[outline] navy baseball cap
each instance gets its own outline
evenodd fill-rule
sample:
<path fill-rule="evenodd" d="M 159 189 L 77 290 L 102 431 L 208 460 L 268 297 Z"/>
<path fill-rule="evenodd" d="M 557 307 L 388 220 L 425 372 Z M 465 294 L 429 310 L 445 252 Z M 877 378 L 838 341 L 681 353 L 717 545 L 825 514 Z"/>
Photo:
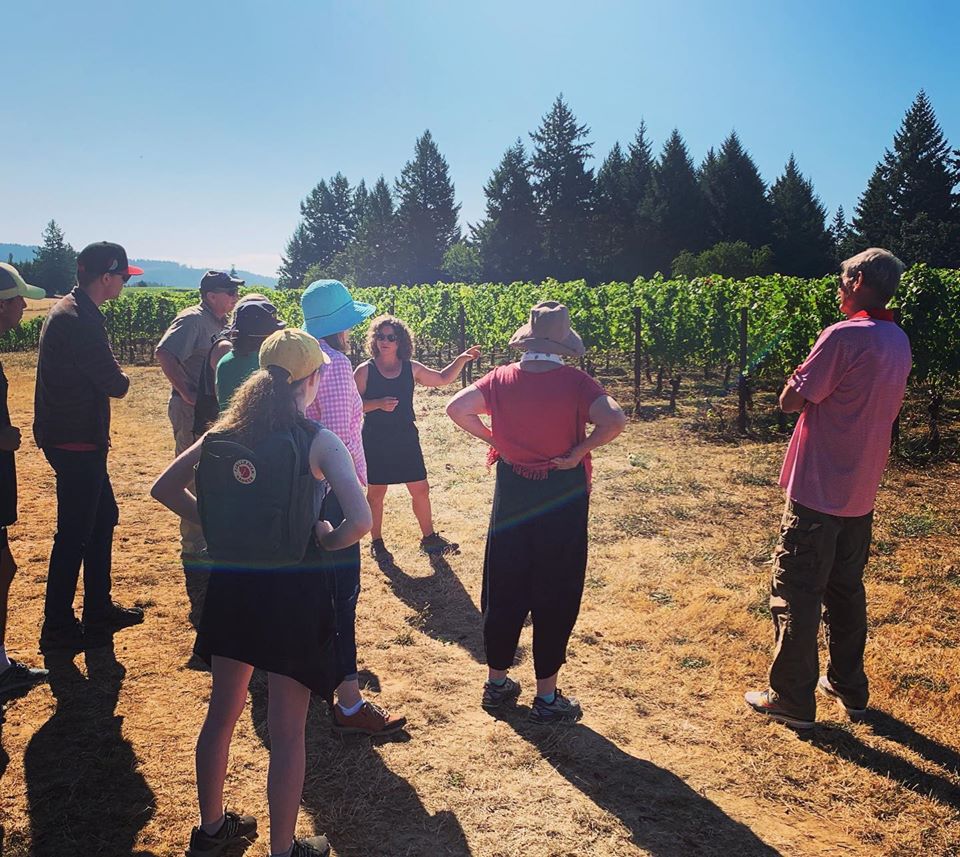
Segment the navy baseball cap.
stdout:
<path fill-rule="evenodd" d="M 120 244 L 104 241 L 88 244 L 80 253 L 77 258 L 77 266 L 78 276 L 83 273 L 96 277 L 105 274 L 114 274 L 130 277 L 144 274 L 144 269 L 129 264 L 125 249 Z"/>
<path fill-rule="evenodd" d="M 200 287 L 200 292 L 207 292 L 211 291 L 220 292 L 226 292 L 235 291 L 245 284 L 245 280 L 235 277 L 233 277 L 228 273 L 220 271 L 208 270 L 201 280 Z"/>
<path fill-rule="evenodd" d="M 265 300 L 245 300 L 237 305 L 235 313 L 235 319 L 231 335 L 234 339 L 238 336 L 265 337 L 277 331 L 286 327 L 285 323 L 277 319 L 277 310 L 273 304 Z"/>

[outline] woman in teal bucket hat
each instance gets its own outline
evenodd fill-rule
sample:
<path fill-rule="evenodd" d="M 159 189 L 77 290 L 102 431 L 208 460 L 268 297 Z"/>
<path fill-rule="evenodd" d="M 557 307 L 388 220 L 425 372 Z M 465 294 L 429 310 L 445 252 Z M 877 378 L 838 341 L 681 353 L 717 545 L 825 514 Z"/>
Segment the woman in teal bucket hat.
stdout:
<path fill-rule="evenodd" d="M 337 280 L 316 280 L 307 287 L 301 298 L 305 330 L 319 341 L 321 348 L 330 360 L 324 371 L 323 381 L 315 399 L 306 409 L 306 416 L 330 430 L 340 438 L 351 454 L 360 484 L 367 487 L 367 474 L 362 442 L 363 404 L 354 379 L 353 369 L 347 356 L 349 330 L 372 315 L 377 309 L 372 305 L 354 300 L 345 286 Z M 337 689 L 337 700 L 332 713 L 334 730 L 346 733 L 381 734 L 401 729 L 405 723 L 405 718 L 393 716 L 362 697 L 359 687 L 355 630 L 357 601 L 359 596 L 361 559 L 359 543 L 328 555 L 336 618 L 336 650 L 339 672 L 345 677 Z M 330 494 L 324 516 L 336 527 L 339 515 L 339 505 L 335 496 Z"/>

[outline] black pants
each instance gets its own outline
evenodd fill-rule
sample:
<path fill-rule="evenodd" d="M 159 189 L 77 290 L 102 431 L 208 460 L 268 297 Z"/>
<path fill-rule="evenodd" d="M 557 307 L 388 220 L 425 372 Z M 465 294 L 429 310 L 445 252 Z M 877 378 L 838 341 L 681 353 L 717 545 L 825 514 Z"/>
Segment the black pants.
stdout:
<path fill-rule="evenodd" d="M 789 711 L 800 717 L 814 719 L 816 710 L 815 692 L 819 674 L 818 651 L 818 633 L 822 618 L 829 650 L 828 679 L 849 706 L 865 709 L 868 701 L 868 684 L 863 662 L 867 631 L 866 599 L 863 580 L 871 539 L 873 513 L 856 517 L 840 517 L 818 512 L 788 499 L 785 509 L 774 559 L 770 603 L 775 633 L 775 650 L 769 680 L 774 697 Z"/>
<path fill-rule="evenodd" d="M 551 471 L 545 480 L 530 480 L 515 474 L 509 465 L 499 461 L 485 555 L 481 601 L 484 642 L 488 667 L 504 671 L 513 664 L 520 633 L 528 615 L 533 615 L 533 655 L 536 678 L 543 679 L 555 674 L 565 661 L 567 643 L 579 613 L 587 559 L 587 525 L 589 500 L 583 466 L 567 471 Z"/>
<path fill-rule="evenodd" d="M 44 612 L 46 629 L 62 628 L 74 622 L 73 604 L 81 563 L 83 567 L 84 598 L 83 621 L 95 621 L 109 611 L 111 604 L 111 567 L 113 532 L 118 520 L 118 509 L 107 470 L 107 450 L 78 452 L 49 448 L 43 451 L 56 475 L 57 509 L 57 527 L 50 559 Z"/>

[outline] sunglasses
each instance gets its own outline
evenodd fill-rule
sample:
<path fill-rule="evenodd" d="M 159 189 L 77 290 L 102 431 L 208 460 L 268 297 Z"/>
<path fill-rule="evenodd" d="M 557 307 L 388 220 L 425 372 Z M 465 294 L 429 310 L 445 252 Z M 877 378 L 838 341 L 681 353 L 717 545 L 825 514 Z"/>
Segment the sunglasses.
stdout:
<path fill-rule="evenodd" d="M 238 296 L 238 287 L 222 288 L 217 287 L 206 290 L 211 293 L 219 293 L 226 294 L 230 296 Z"/>
<path fill-rule="evenodd" d="M 383 341 L 385 340 L 393 343 L 397 341 L 397 336 L 394 334 L 388 334 L 376 333 L 376 341 Z"/>
<path fill-rule="evenodd" d="M 112 272 L 106 272 L 113 276 L 117 276 L 121 277 L 124 284 L 128 283 L 132 276 L 131 274 L 123 274 Z"/>

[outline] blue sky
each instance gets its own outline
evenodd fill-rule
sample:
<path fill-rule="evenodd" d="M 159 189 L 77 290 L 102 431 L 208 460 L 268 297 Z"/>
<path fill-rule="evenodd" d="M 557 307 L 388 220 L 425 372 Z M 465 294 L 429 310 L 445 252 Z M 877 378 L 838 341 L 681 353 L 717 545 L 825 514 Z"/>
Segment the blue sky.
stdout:
<path fill-rule="evenodd" d="M 55 217 L 75 248 L 100 239 L 121 241 L 135 257 L 171 259 L 199 266 L 236 266 L 270 274 L 298 220 L 298 202 L 319 179 L 342 170 L 352 182 L 397 176 L 422 131 L 429 127 L 451 168 L 464 225 L 483 217 L 483 185 L 507 147 L 533 130 L 560 91 L 591 132 L 596 167 L 616 140 L 628 143 L 642 117 L 658 150 L 673 127 L 679 128 L 697 162 L 734 128 L 771 183 L 792 152 L 831 212 L 840 204 L 849 213 L 919 88 L 926 89 L 951 144 L 960 147 L 960 62 L 956 45 L 960 4 L 953 2 L 674 2 L 500 2 L 313 2 L 223 0 L 17 3 L 4 2 L 0 81 L 5 110 L 0 125 L 0 242 L 38 243 L 44 223 Z"/>

